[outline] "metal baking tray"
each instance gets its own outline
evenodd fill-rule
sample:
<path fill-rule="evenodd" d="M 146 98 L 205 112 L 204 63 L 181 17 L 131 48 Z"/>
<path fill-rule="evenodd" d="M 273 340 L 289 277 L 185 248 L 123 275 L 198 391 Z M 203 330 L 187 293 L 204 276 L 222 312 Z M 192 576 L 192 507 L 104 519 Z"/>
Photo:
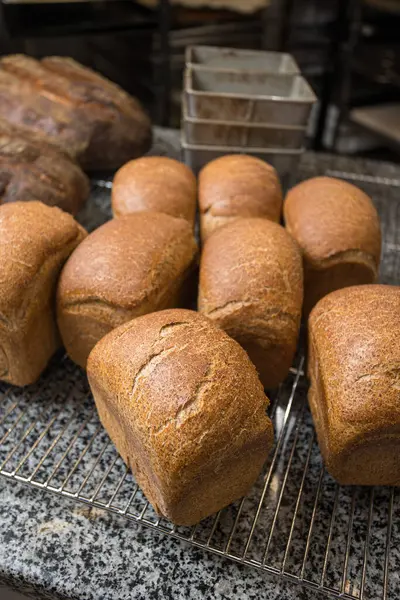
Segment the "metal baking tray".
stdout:
<path fill-rule="evenodd" d="M 282 53 L 267 51 L 262 51 L 244 50 L 232 48 L 209 46 L 190 46 L 186 48 L 185 57 L 185 62 L 187 67 L 199 65 L 212 69 L 223 70 L 236 70 L 253 71 L 284 74 L 296 74 L 300 72 L 299 68 L 293 56 L 287 53 Z"/>
<path fill-rule="evenodd" d="M 286 179 L 289 174 L 294 175 L 298 165 L 299 160 L 305 149 L 286 150 L 271 148 L 265 148 L 230 146 L 204 145 L 197 145 L 188 143 L 186 139 L 184 131 L 181 132 L 181 139 L 182 153 L 184 162 L 196 173 L 206 164 L 212 160 L 227 154 L 245 154 L 257 157 L 269 163 L 275 168 L 282 179 Z M 285 188 L 287 183 L 283 182 Z"/>
<path fill-rule="evenodd" d="M 309 85 L 301 75 L 284 75 L 231 71 L 218 71 L 192 67 L 187 69 L 184 76 L 186 97 L 189 117 L 246 122 L 258 122 L 299 126 L 306 126 L 312 106 L 316 100 L 316 96 Z"/>
<path fill-rule="evenodd" d="M 351 600 L 397 600 L 400 596 L 398 565 L 400 558 L 400 488 L 364 488 L 338 485 L 324 469 L 307 403 L 307 389 L 303 353 L 301 348 L 288 378 L 270 397 L 271 405 L 269 411 L 275 430 L 274 446 L 258 480 L 247 496 L 193 527 L 177 527 L 155 514 L 99 422 L 85 373 L 62 354 L 57 356 L 37 384 L 20 389 L 0 382 L 0 474 L 6 478 L 125 517 L 132 526 L 132 536 L 137 535 L 136 523 L 239 563 L 336 598 Z M 359 186 L 374 199 L 382 223 L 383 249 L 380 278 L 385 283 L 398 285 L 400 281 L 400 180 L 391 178 L 388 168 L 380 178 L 365 174 L 325 170 L 321 156 L 317 166 L 311 154 L 301 160 L 301 179 L 321 174 L 344 178 Z M 93 183 L 91 199 L 79 217 L 82 224 L 90 230 L 110 218 L 110 180 L 101 180 Z"/>
<path fill-rule="evenodd" d="M 267 125 L 260 123 L 245 123 L 230 121 L 192 118 L 188 116 L 184 99 L 182 107 L 183 116 L 182 125 L 184 129 L 187 143 L 197 145 L 211 145 L 249 148 L 261 148 L 300 149 L 304 144 L 307 128 L 303 127 L 298 127 Z"/>

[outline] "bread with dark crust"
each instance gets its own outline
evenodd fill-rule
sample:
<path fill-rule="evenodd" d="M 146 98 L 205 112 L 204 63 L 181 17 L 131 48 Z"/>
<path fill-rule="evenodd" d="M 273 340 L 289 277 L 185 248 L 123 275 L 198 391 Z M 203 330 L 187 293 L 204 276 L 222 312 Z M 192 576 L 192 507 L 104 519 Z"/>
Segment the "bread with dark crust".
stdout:
<path fill-rule="evenodd" d="M 271 448 L 273 440 L 272 424 L 266 413 L 268 402 L 254 367 L 241 347 L 208 319 L 194 311 L 174 309 L 162 311 L 137 318 L 112 331 L 95 346 L 88 359 L 88 377 L 101 420 L 124 460 L 131 469 L 136 480 L 157 512 L 179 525 L 192 525 L 246 494 L 257 478 Z"/>
<path fill-rule="evenodd" d="M 308 370 L 310 382 L 309 401 L 321 451 L 328 470 L 342 485 L 400 485 L 400 344 L 400 287 L 380 285 L 363 285 L 341 289 L 326 296 L 314 307 L 309 319 L 309 347 Z"/>
<path fill-rule="evenodd" d="M 190 168 L 178 161 L 167 157 L 157 156 L 149 156 L 133 160 L 129 162 L 119 169 L 114 178 L 112 190 L 112 209 L 115 217 L 133 212 L 148 211 L 154 211 L 185 219 L 193 225 L 196 211 L 197 189 L 196 179 Z"/>
<path fill-rule="evenodd" d="M 151 123 L 138 101 L 106 78 L 70 58 L 53 56 L 38 60 L 25 55 L 11 55 L 0 58 L 0 116 L 13 124 L 20 125 L 39 133 L 60 146 L 77 160 L 83 168 L 90 170 L 119 168 L 122 164 L 145 153 L 151 145 Z"/>
<path fill-rule="evenodd" d="M 133 318 L 154 311 L 177 306 L 181 303 L 183 285 L 194 266 L 197 254 L 197 248 L 192 229 L 187 221 L 159 213 L 143 212 L 123 216 L 108 222 L 90 234 L 71 256 L 61 273 L 57 296 L 57 310 L 59 327 L 65 347 L 71 358 L 85 368 L 88 355 L 97 341 L 112 329 Z"/>
<path fill-rule="evenodd" d="M 32 132 L 25 128 L 12 125 L 0 118 L 0 203 L 37 200 L 51 206 L 56 206 L 75 215 L 82 207 L 89 195 L 90 188 L 88 179 L 78 165 L 70 156 L 38 134 Z"/>
<path fill-rule="evenodd" d="M 210 318 L 243 346 L 256 366 L 263 384 L 268 388 L 276 387 L 287 375 L 295 353 L 299 331 L 303 294 L 303 279 L 301 255 L 297 245 L 283 227 L 266 219 L 238 219 L 218 230 L 207 240 L 203 250 L 200 267 L 199 310 Z"/>
<path fill-rule="evenodd" d="M 362 190 L 343 180 L 327 177 L 316 177 L 303 182 L 291 189 L 288 193 L 284 203 L 284 216 L 287 229 L 300 246 L 303 254 L 305 288 L 304 311 L 306 317 L 320 298 L 334 290 L 353 285 L 375 283 L 380 263 L 381 235 L 378 214 L 371 200 Z"/>
<path fill-rule="evenodd" d="M 216 229 L 238 218 L 261 217 L 279 223 L 282 209 L 282 192 L 278 175 L 273 167 L 260 159 L 246 155 L 226 155 L 209 162 L 199 173 L 199 201 L 201 236 L 203 244 Z"/>
<path fill-rule="evenodd" d="M 47 206 L 40 202 L 15 202 L 0 206 L 0 379 L 16 385 L 27 385 L 37 380 L 55 351 L 61 345 L 56 323 L 55 300 L 57 282 L 60 271 L 65 261 L 74 249 L 86 235 L 84 229 L 68 214 L 57 208 Z"/>

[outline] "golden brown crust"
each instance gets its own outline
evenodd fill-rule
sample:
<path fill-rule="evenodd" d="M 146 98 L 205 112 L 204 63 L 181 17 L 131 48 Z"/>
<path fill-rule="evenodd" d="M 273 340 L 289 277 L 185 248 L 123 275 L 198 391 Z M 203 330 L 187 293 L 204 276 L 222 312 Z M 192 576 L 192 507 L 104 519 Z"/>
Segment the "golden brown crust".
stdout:
<path fill-rule="evenodd" d="M 151 143 L 151 125 L 139 102 L 110 81 L 69 58 L 63 57 L 48 57 L 39 61 L 24 55 L 12 55 L 3 57 L 0 61 L 0 115 L 11 123 L 24 126 L 47 137 L 75 157 L 85 169 L 106 169 L 117 168 L 127 161 L 141 155 L 148 150 Z"/>
<path fill-rule="evenodd" d="M 202 315 L 189 310 L 166 310 L 138 318 L 117 328 L 102 339 L 91 352 L 88 362 L 88 377 L 102 422 L 148 498 L 158 512 L 178 524 L 191 525 L 245 494 L 256 479 L 271 447 L 273 438 L 272 425 L 265 412 L 268 402 L 253 366 L 240 346 Z"/>
<path fill-rule="evenodd" d="M 0 345 L 2 358 L 0 378 L 16 385 L 26 385 L 35 381 L 40 375 L 51 356 L 60 344 L 56 323 L 54 307 L 57 279 L 63 264 L 69 255 L 85 236 L 86 232 L 71 216 L 57 208 L 51 208 L 39 202 L 17 202 L 0 206 Z"/>
<path fill-rule="evenodd" d="M 193 225 L 195 217 L 196 208 L 197 186 L 196 179 L 192 171 L 184 164 L 176 160 L 166 157 L 151 156 L 138 159 L 129 162 L 119 169 L 114 178 L 112 192 L 112 208 L 114 216 L 143 211 L 154 211 L 185 219 Z"/>
<path fill-rule="evenodd" d="M 309 353 L 308 370 L 311 383 L 309 399 L 321 449 L 328 469 L 340 483 L 362 485 L 400 485 L 400 464 L 398 460 L 398 451 L 400 447 L 400 348 L 398 342 L 400 335 L 400 287 L 380 285 L 364 285 L 350 287 L 333 292 L 321 300 L 312 311 L 309 321 Z"/>
<path fill-rule="evenodd" d="M 100 338 L 113 328 L 137 316 L 179 304 L 182 285 L 194 265 L 197 249 L 191 226 L 184 220 L 160 213 L 147 213 L 143 212 L 123 216 L 110 221 L 93 232 L 69 259 L 62 272 L 58 286 L 57 307 L 59 327 L 67 351 L 73 360 L 84 367 L 90 350 Z"/>
<path fill-rule="evenodd" d="M 208 163 L 201 171 L 199 175 L 199 198 L 201 237 L 203 242 L 218 228 L 240 217 L 262 217 L 279 223 L 282 207 L 282 190 L 276 171 L 271 165 L 257 158 L 245 155 L 226 155 Z"/>
<path fill-rule="evenodd" d="M 221 228 L 208 239 L 203 250 L 200 269 L 199 310 L 213 320 L 246 349 L 258 370 L 263 384 L 267 387 L 275 387 L 284 379 L 291 365 L 296 347 L 300 322 L 303 292 L 302 268 L 300 251 L 290 235 L 279 225 L 265 219 L 238 219 Z"/>
<path fill-rule="evenodd" d="M 331 291 L 355 284 L 373 283 L 376 279 L 380 262 L 381 236 L 378 214 L 369 197 L 357 187 L 345 181 L 328 177 L 316 177 L 303 182 L 289 191 L 284 203 L 284 216 L 286 228 L 298 243 L 303 253 L 305 280 L 305 288 L 304 311 L 307 316 L 318 300 Z"/>

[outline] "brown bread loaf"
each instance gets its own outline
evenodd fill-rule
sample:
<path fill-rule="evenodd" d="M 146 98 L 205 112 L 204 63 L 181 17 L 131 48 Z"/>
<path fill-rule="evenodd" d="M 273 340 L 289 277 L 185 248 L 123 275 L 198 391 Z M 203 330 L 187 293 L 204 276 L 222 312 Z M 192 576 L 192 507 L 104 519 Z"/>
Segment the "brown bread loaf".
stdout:
<path fill-rule="evenodd" d="M 257 377 L 256 370 L 241 347 L 205 317 L 192 311 L 175 309 L 162 311 L 137 318 L 112 331 L 95 346 L 88 359 L 88 377 L 101 420 L 124 460 L 131 469 L 138 483 L 157 512 L 179 525 L 192 525 L 246 494 L 255 481 L 272 446 L 273 436 L 272 423 L 265 413 L 269 402 Z"/>
<path fill-rule="evenodd" d="M 191 226 L 184 220 L 160 213 L 143 213 L 128 215 L 109 221 L 90 234 L 69 259 L 62 272 L 58 288 L 57 302 L 58 322 L 63 342 L 70 357 L 81 366 L 85 368 L 88 355 L 96 342 L 112 329 L 133 318 L 154 311 L 179 305 L 182 300 L 182 287 L 194 266 L 197 250 Z"/>
<path fill-rule="evenodd" d="M 112 192 L 112 208 L 114 216 L 120 216 L 127 213 L 145 211 L 154 211 L 185 219 L 193 225 L 196 211 L 197 186 L 196 179 L 192 171 L 184 164 L 172 158 L 157 156 L 143 157 L 129 162 L 119 169 L 114 178 Z"/>
<path fill-rule="evenodd" d="M 338 179 L 327 177 L 317 177 L 301 183 L 288 192 L 284 205 L 284 216 L 287 229 L 298 243 L 303 254 L 305 292 L 304 297 L 304 313 L 306 317 L 318 300 L 330 292 L 348 286 L 375 282 L 379 268 L 381 244 L 381 236 L 378 214 L 369 197 L 354 185 Z"/>
<path fill-rule="evenodd" d="M 79 211 L 88 197 L 90 189 L 88 179 L 74 160 L 55 145 L 48 142 L 41 136 L 33 133 L 26 129 L 11 125 L 5 119 L 0 119 L 0 203 L 38 200 L 48 205 L 57 206 L 67 212 L 75 214 Z"/>
<path fill-rule="evenodd" d="M 278 176 L 274 168 L 267 163 L 257 158 L 245 155 L 226 155 L 208 163 L 199 173 L 199 201 L 201 236 L 203 243 L 218 228 L 240 217 L 262 217 L 275 222 L 279 222 L 282 208 L 282 191 Z"/>
<path fill-rule="evenodd" d="M 56 323 L 55 299 L 58 276 L 63 264 L 69 255 L 85 236 L 86 232 L 71 216 L 57 208 L 33 201 L 28 203 L 16 202 L 0 206 L 0 379 L 16 385 L 27 385 L 37 380 L 55 351 L 61 345 Z"/>
<path fill-rule="evenodd" d="M 309 350 L 308 371 L 311 384 L 309 395 L 309 400 L 321 450 L 328 470 L 342 485 L 400 485 L 400 464 L 399 460 L 400 444 L 400 287 L 377 285 L 363 285 L 338 290 L 324 297 L 314 308 L 309 319 Z"/>
<path fill-rule="evenodd" d="M 263 384 L 268 388 L 277 386 L 286 376 L 293 360 L 299 331 L 303 294 L 303 277 L 300 251 L 290 235 L 279 225 L 265 219 L 238 219 L 215 232 L 207 241 L 203 250 L 200 267 L 199 310 L 215 322 L 243 346 L 256 366 Z"/>
<path fill-rule="evenodd" d="M 130 159 L 140 156 L 149 149 L 151 142 L 151 127 L 150 122 L 137 100 L 132 97 L 107 79 L 69 58 L 61 57 L 47 57 L 39 61 L 25 55 L 10 55 L 0 59 L 0 116 L 11 123 L 24 126 L 45 136 L 51 141 L 55 142 L 77 159 L 84 169 L 111 169 L 119 167 Z"/>

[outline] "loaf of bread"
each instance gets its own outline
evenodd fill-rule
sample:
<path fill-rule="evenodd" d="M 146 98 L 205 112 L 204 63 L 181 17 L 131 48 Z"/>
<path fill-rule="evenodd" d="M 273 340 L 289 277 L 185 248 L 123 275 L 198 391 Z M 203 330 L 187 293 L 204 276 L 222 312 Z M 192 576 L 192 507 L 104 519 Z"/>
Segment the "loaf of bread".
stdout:
<path fill-rule="evenodd" d="M 282 206 L 282 190 L 276 171 L 271 165 L 257 158 L 245 155 L 226 155 L 207 164 L 201 171 L 199 175 L 199 200 L 201 237 L 203 242 L 218 228 L 240 217 L 261 217 L 276 222 L 280 221 Z"/>
<path fill-rule="evenodd" d="M 207 240 L 202 253 L 200 268 L 199 310 L 210 318 L 243 346 L 258 370 L 262 382 L 267 389 L 277 386 L 287 375 L 295 353 L 299 331 L 303 294 L 303 280 L 301 256 L 299 249 L 289 234 L 279 225 L 265 219 L 238 219 L 220 229 Z"/>
<path fill-rule="evenodd" d="M 48 142 L 41 136 L 21 127 L 14 126 L 0 118 L 0 203 L 37 200 L 51 206 L 57 206 L 68 212 L 75 214 L 79 211 L 88 197 L 90 188 L 88 179 L 74 160 L 55 145 Z"/>
<path fill-rule="evenodd" d="M 85 236 L 86 232 L 70 215 L 57 208 L 48 207 L 40 202 L 33 201 L 28 203 L 16 202 L 0 206 L 0 379 L 19 386 L 31 384 L 37 380 L 60 343 L 56 322 L 55 307 L 55 299 L 58 276 L 63 264 L 69 255 Z"/>
<path fill-rule="evenodd" d="M 183 286 L 195 265 L 197 249 L 191 226 L 184 220 L 160 213 L 143 212 L 123 216 L 108 222 L 90 234 L 71 256 L 61 274 L 58 288 L 57 301 L 58 322 L 63 342 L 70 357 L 81 366 L 85 368 L 88 355 L 98 340 L 115 327 L 140 315 L 167 308 L 178 306 L 182 302 Z"/>
<path fill-rule="evenodd" d="M 24 126 L 45 136 L 58 144 L 76 158 L 85 169 L 108 169 L 117 168 L 129 160 L 145 153 L 151 145 L 151 129 L 150 122 L 137 100 L 131 97 L 120 88 L 103 77 L 69 58 L 61 57 L 48 57 L 39 61 L 24 55 L 4 56 L 0 61 L 0 116 L 11 123 Z"/>
<path fill-rule="evenodd" d="M 338 290 L 324 297 L 314 308 L 309 319 L 309 352 L 308 369 L 311 385 L 309 393 L 309 400 L 321 450 L 328 470 L 342 485 L 400 485 L 400 463 L 399 459 L 400 443 L 400 287 L 377 285 L 362 285 Z"/>
<path fill-rule="evenodd" d="M 288 192 L 284 205 L 284 216 L 287 229 L 300 246 L 303 256 L 305 293 L 304 298 L 304 315 L 308 315 L 314 305 L 324 296 L 334 290 L 353 285 L 372 283 L 376 280 L 379 268 L 381 245 L 381 236 L 378 214 L 369 197 L 354 185 L 338 179 L 327 177 L 317 177 L 301 183 Z"/>
<path fill-rule="evenodd" d="M 142 316 L 119 327 L 103 338 L 91 352 L 88 362 L 88 377 L 101 420 L 127 465 L 131 468 L 136 480 L 157 512 L 179 525 L 192 525 L 247 493 L 259 474 L 272 445 L 273 437 L 272 424 L 266 413 L 268 402 L 254 367 L 241 347 L 208 319 L 194 311 L 173 309 Z"/>
<path fill-rule="evenodd" d="M 193 225 L 196 211 L 197 189 L 196 179 L 192 171 L 184 164 L 171 158 L 158 156 L 150 156 L 137 159 L 129 162 L 119 169 L 114 178 L 112 192 L 112 206 L 113 214 L 117 217 L 128 213 L 144 211 L 154 211 L 185 219 Z"/>

